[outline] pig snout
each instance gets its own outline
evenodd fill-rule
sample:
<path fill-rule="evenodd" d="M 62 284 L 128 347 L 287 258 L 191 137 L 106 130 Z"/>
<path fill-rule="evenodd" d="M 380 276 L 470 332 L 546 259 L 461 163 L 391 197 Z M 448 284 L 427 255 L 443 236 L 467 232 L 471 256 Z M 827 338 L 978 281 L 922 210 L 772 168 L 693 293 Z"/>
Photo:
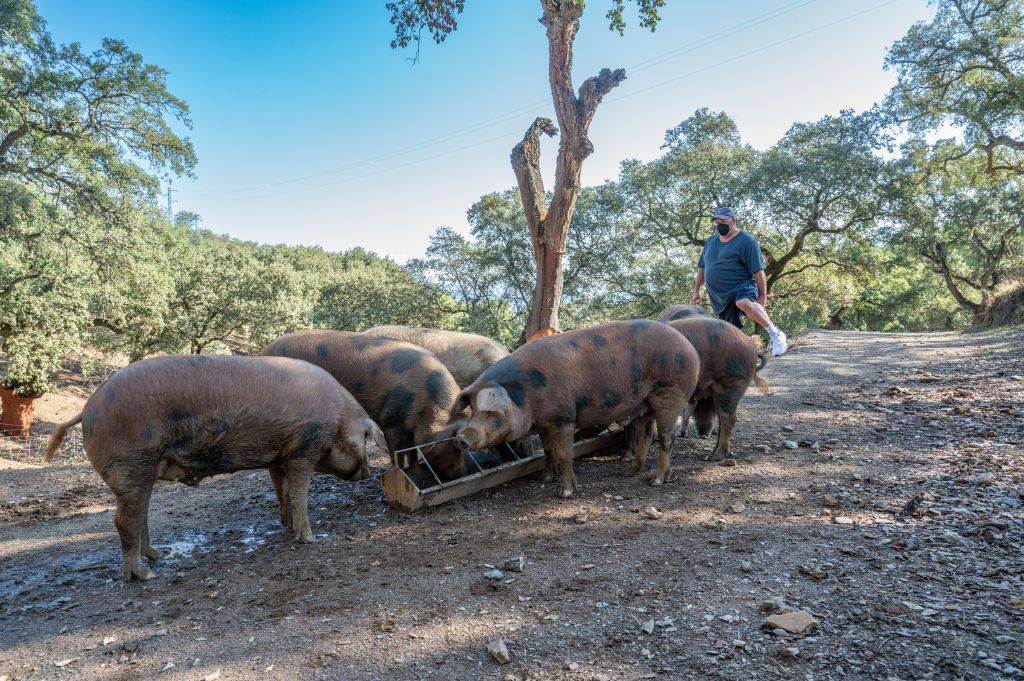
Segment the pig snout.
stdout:
<path fill-rule="evenodd" d="M 477 448 L 479 448 L 478 444 L 481 439 L 481 434 L 477 428 L 473 426 L 466 426 L 458 432 L 455 438 L 455 445 L 461 451 Z"/>

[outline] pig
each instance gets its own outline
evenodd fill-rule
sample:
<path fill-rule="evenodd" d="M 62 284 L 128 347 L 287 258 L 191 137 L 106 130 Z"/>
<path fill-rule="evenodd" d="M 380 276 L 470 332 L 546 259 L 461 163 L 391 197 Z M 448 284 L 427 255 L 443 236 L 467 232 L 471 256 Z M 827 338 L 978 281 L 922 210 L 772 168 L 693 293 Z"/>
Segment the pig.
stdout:
<path fill-rule="evenodd" d="M 665 322 L 697 316 L 712 317 L 712 315 L 702 308 L 691 305 L 673 305 L 665 309 L 657 316 L 656 321 Z"/>
<path fill-rule="evenodd" d="M 718 425 L 718 440 L 710 459 L 719 460 L 731 455 L 731 435 L 735 425 L 738 405 L 752 383 L 764 392 L 769 384 L 757 374 L 765 366 L 765 355 L 758 352 L 748 336 L 730 323 L 713 318 L 691 317 L 668 322 L 670 326 L 690 341 L 700 357 L 700 373 L 695 393 L 683 417 L 681 433 L 685 433 L 690 415 L 694 416 L 699 434 L 709 434 L 717 417 Z M 644 437 L 650 441 L 650 416 L 641 416 L 630 424 L 629 442 L 634 444 Z"/>
<path fill-rule="evenodd" d="M 509 354 L 506 348 L 496 341 L 481 335 L 459 332 L 407 326 L 391 325 L 374 327 L 364 332 L 370 335 L 381 336 L 414 344 L 432 352 L 447 368 L 461 390 L 471 384 L 484 370 Z"/>
<path fill-rule="evenodd" d="M 674 425 L 696 385 L 700 361 L 692 345 L 683 336 L 666 325 L 648 320 L 615 322 L 545 337 L 526 344 L 485 371 L 474 383 L 462 391 L 454 403 L 453 414 L 471 405 L 472 417 L 458 432 L 455 443 L 463 449 L 483 448 L 539 433 L 548 460 L 544 480 L 552 481 L 556 462 L 560 468 L 562 497 L 571 497 L 578 488 L 573 469 L 573 434 L 577 430 L 606 425 L 626 417 L 642 406 L 649 408 L 664 435 L 659 440 L 661 449 L 652 484 L 661 485 L 668 476 Z M 640 449 L 626 475 L 636 475 L 644 466 L 646 447 Z"/>
<path fill-rule="evenodd" d="M 50 463 L 70 427 L 81 422 L 85 450 L 90 462 L 116 496 L 115 524 L 122 544 L 124 578 L 147 580 L 155 576 L 140 558 L 160 559 L 150 542 L 148 515 L 150 499 L 156 479 L 195 485 L 205 477 L 242 470 L 269 468 L 282 519 L 302 543 L 313 541 L 307 506 L 308 487 L 314 470 L 354 481 L 368 476 L 367 439 L 384 447 L 383 434 L 355 399 L 325 371 L 308 363 L 290 359 L 225 356 L 168 356 L 136 362 L 116 372 L 91 395 L 80 414 L 55 429 L 44 458 Z"/>
<path fill-rule="evenodd" d="M 263 355 L 290 357 L 307 361 L 324 368 L 355 397 L 382 429 L 395 466 L 403 467 L 415 461 L 415 455 L 409 452 L 395 453 L 414 446 L 438 442 L 428 449 L 424 448 L 427 460 L 443 482 L 465 475 L 465 463 L 462 452 L 451 441 L 462 421 L 460 415 L 451 409 L 460 389 L 445 365 L 432 353 L 417 345 L 384 337 L 345 331 L 320 329 L 293 332 L 275 340 L 262 351 Z"/>

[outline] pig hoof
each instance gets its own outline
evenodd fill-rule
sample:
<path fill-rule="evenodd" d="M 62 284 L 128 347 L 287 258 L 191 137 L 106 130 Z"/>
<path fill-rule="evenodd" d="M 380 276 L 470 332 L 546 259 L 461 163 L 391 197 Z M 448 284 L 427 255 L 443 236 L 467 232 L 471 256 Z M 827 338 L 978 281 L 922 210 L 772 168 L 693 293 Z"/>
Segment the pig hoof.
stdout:
<path fill-rule="evenodd" d="M 307 530 L 307 531 L 297 535 L 299 543 L 315 543 L 315 538 L 312 533 L 313 532 Z"/>
<path fill-rule="evenodd" d="M 570 488 L 568 489 L 562 489 L 561 492 L 561 497 L 564 498 L 570 498 L 574 496 L 574 490 Z"/>
<path fill-rule="evenodd" d="M 541 478 L 541 483 L 546 484 L 555 481 L 555 473 L 551 472 L 545 471 Z"/>
<path fill-rule="evenodd" d="M 632 463 L 635 459 L 634 455 L 630 453 L 631 454 L 625 454 L 621 459 L 622 463 L 628 464 Z"/>
<path fill-rule="evenodd" d="M 635 477 L 640 471 L 640 466 L 636 464 L 635 459 L 632 465 L 625 468 L 622 473 L 623 477 Z"/>
<path fill-rule="evenodd" d="M 153 561 L 158 561 L 162 556 L 161 552 L 153 547 L 149 546 L 143 550 L 144 555 L 148 558 Z"/>
<path fill-rule="evenodd" d="M 126 581 L 130 581 L 134 577 L 145 582 L 157 576 L 147 567 L 138 561 L 133 564 L 125 565 L 124 573 Z"/>
<path fill-rule="evenodd" d="M 664 478 L 654 477 L 649 482 L 650 486 L 655 487 L 662 486 L 664 483 Z"/>

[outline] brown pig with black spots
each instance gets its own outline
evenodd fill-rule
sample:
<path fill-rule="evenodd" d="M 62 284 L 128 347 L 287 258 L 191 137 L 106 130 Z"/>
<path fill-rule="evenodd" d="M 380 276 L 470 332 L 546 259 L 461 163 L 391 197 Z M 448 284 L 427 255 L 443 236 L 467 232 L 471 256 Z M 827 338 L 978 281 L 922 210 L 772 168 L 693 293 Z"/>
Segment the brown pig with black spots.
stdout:
<path fill-rule="evenodd" d="M 381 428 L 396 465 L 404 466 L 416 457 L 402 453 L 400 462 L 394 452 L 418 445 L 438 444 L 423 448 L 427 460 L 441 479 L 446 481 L 465 475 L 465 464 L 462 452 L 456 448 L 452 439 L 465 418 L 451 410 L 460 388 L 446 367 L 431 352 L 413 344 L 384 337 L 339 330 L 318 329 L 293 332 L 277 339 L 262 351 L 262 355 L 290 357 L 307 361 L 322 367 L 354 396 Z"/>
<path fill-rule="evenodd" d="M 459 432 L 455 442 L 465 449 L 479 449 L 539 433 L 548 459 L 545 480 L 553 480 L 556 463 L 560 469 L 562 497 L 571 497 L 577 488 L 573 467 L 573 440 L 576 429 L 608 425 L 645 407 L 652 413 L 664 436 L 659 438 L 660 454 L 651 484 L 662 485 L 669 472 L 673 427 L 695 388 L 700 368 L 697 352 L 683 336 L 667 325 L 648 320 L 614 322 L 541 338 L 523 346 L 488 369 L 458 396 L 453 408 L 454 414 L 471 405 L 473 415 Z M 626 474 L 635 475 L 643 468 L 646 449 L 638 454 Z"/>
<path fill-rule="evenodd" d="M 368 476 L 367 441 L 385 446 L 382 433 L 359 404 L 326 371 L 306 362 L 282 358 L 222 356 L 167 356 L 132 363 L 116 372 L 96 390 L 76 417 L 58 427 L 51 438 L 45 460 L 51 461 L 70 427 L 82 423 L 84 448 L 92 465 L 116 497 L 115 525 L 122 543 L 124 578 L 150 579 L 154 575 L 140 558 L 159 559 L 160 554 L 150 543 L 148 512 L 152 490 L 157 479 L 195 485 L 205 477 L 242 470 L 269 468 L 284 524 L 293 530 L 301 542 L 313 541 L 308 515 L 307 493 L 313 471 L 327 473 L 352 481 Z"/>
<path fill-rule="evenodd" d="M 508 350 L 495 340 L 481 335 L 454 331 L 399 325 L 385 325 L 371 328 L 364 332 L 370 335 L 381 336 L 411 343 L 432 352 L 448 369 L 457 383 L 460 389 L 467 387 L 486 369 L 509 354 Z"/>

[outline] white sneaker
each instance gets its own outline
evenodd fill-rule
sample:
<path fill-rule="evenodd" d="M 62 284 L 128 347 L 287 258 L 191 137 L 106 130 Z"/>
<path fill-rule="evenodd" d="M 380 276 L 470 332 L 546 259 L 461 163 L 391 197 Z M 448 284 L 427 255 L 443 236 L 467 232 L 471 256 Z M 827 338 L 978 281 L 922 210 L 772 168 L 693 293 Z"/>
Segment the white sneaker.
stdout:
<path fill-rule="evenodd" d="M 784 355 L 788 349 L 787 337 L 785 333 L 779 331 L 778 334 L 771 338 L 771 348 L 774 356 L 778 357 Z"/>

